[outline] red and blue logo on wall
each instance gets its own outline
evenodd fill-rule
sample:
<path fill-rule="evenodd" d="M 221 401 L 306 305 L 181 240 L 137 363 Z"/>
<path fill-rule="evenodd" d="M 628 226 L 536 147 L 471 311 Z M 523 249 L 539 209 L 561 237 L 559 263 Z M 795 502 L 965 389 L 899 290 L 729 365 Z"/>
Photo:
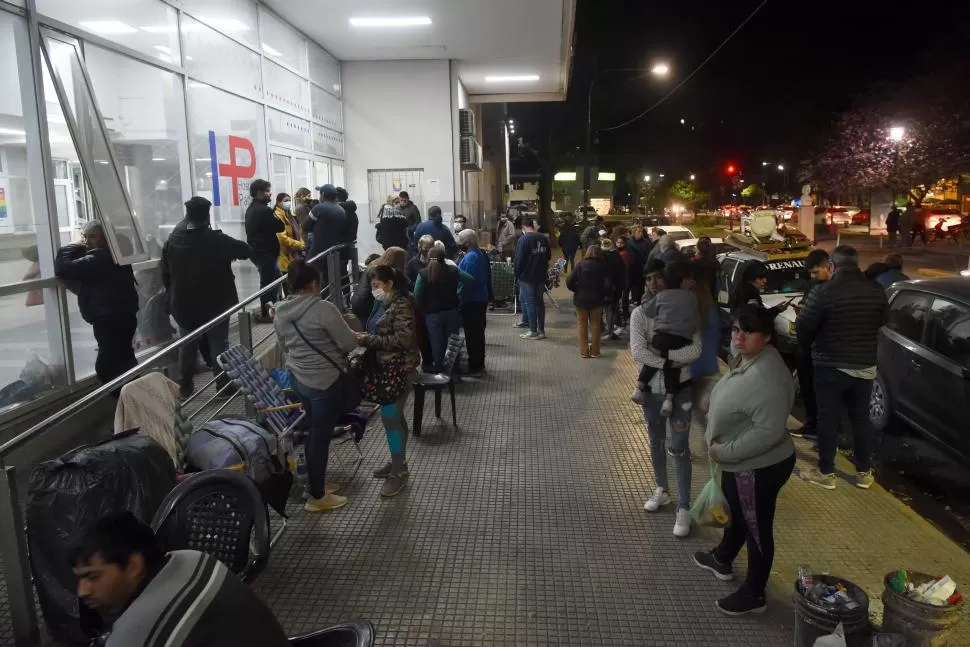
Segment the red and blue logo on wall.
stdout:
<path fill-rule="evenodd" d="M 220 178 L 226 177 L 231 179 L 232 191 L 232 206 L 240 206 L 239 180 L 253 179 L 256 171 L 256 152 L 253 144 L 249 139 L 232 135 L 228 136 L 228 148 L 229 164 L 221 164 L 218 160 L 217 144 L 215 131 L 209 130 L 209 143 L 214 206 L 220 206 L 221 202 L 220 187 Z M 249 163 L 243 166 L 238 163 L 237 156 L 237 151 L 246 151 L 249 155 Z"/>

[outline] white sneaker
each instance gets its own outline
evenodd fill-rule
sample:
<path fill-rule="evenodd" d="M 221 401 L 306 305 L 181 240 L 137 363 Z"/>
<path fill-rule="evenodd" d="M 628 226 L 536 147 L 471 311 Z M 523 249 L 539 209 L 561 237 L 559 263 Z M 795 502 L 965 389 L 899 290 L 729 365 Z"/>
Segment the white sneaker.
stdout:
<path fill-rule="evenodd" d="M 635 388 L 631 395 L 631 400 L 638 404 L 643 405 L 645 401 L 645 393 L 638 388 Z"/>
<path fill-rule="evenodd" d="M 622 335 L 625 331 L 626 330 L 622 327 L 616 327 L 613 331 L 615 335 Z"/>
<path fill-rule="evenodd" d="M 673 534 L 675 537 L 682 538 L 688 536 L 690 532 L 692 521 L 690 510 L 682 508 L 677 509 L 675 524 L 673 530 Z"/>
<path fill-rule="evenodd" d="M 655 512 L 664 506 L 670 503 L 670 498 L 668 493 L 662 488 L 658 487 L 650 497 L 644 504 L 644 510 L 648 512 Z"/>

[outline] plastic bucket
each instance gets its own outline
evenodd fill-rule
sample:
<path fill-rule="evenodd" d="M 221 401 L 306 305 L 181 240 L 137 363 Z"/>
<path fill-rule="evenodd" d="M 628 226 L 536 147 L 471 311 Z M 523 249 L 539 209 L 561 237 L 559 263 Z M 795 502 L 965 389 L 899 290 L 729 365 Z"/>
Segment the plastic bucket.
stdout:
<path fill-rule="evenodd" d="M 948 644 L 947 638 L 960 619 L 961 602 L 954 605 L 940 606 L 911 599 L 892 590 L 889 585 L 890 580 L 897 575 L 895 571 L 887 574 L 884 579 L 885 588 L 882 597 L 884 606 L 883 629 L 888 632 L 898 633 L 906 636 L 909 647 L 935 647 Z M 934 578 L 930 575 L 914 571 L 906 571 L 913 581 L 926 581 Z"/>
<path fill-rule="evenodd" d="M 842 608 L 831 608 L 812 602 L 800 592 L 796 580 L 793 596 L 796 618 L 794 643 L 795 647 L 813 647 L 816 638 L 833 633 L 837 625 L 842 622 L 848 647 L 863 647 L 869 644 L 870 634 L 868 627 L 868 619 L 869 599 L 866 593 L 856 585 L 842 578 L 826 575 L 814 574 L 813 581 L 831 585 L 841 582 L 847 589 L 851 598 L 860 603 L 857 608 L 849 610 Z"/>

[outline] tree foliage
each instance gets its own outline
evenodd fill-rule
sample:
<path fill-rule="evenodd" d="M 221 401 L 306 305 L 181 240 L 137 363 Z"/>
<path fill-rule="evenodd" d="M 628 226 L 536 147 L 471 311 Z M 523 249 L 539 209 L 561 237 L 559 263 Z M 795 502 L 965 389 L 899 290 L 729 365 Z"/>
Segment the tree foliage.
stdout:
<path fill-rule="evenodd" d="M 914 78 L 900 85 L 879 91 L 859 100 L 839 118 L 834 135 L 804 170 L 801 176 L 823 194 L 843 194 L 888 187 L 895 194 L 906 195 L 918 204 L 935 183 L 970 169 L 970 67 L 961 61 L 929 75 Z M 902 140 L 894 141 L 889 135 L 892 127 L 905 128 Z"/>
<path fill-rule="evenodd" d="M 764 190 L 760 185 L 752 183 L 746 186 L 741 192 L 742 197 L 753 200 L 763 201 L 767 195 Z"/>
<path fill-rule="evenodd" d="M 667 193 L 668 199 L 680 201 L 693 211 L 709 202 L 710 197 L 709 193 L 700 190 L 694 182 L 686 180 L 677 180 L 672 184 Z"/>

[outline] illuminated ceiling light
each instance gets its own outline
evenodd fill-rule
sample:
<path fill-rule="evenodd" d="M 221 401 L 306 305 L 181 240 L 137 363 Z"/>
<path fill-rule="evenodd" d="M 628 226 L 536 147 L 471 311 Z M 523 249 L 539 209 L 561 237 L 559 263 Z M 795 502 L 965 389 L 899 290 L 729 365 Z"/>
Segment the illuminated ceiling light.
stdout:
<path fill-rule="evenodd" d="M 263 52 L 271 56 L 278 57 L 282 57 L 282 53 L 268 45 L 264 43 L 261 43 L 261 48 Z"/>
<path fill-rule="evenodd" d="M 350 17 L 349 24 L 354 27 L 374 28 L 413 27 L 430 26 L 432 22 L 431 18 L 426 16 L 402 16 L 398 17 Z"/>
<path fill-rule="evenodd" d="M 485 82 L 491 83 L 496 82 L 535 82 L 539 80 L 540 76 L 536 74 L 529 74 L 525 75 L 493 75 L 485 76 Z"/>
<path fill-rule="evenodd" d="M 13 136 L 26 136 L 26 132 L 22 130 L 19 130 L 7 128 L 0 128 L 0 135 Z"/>
<path fill-rule="evenodd" d="M 597 180 L 600 181 L 614 182 L 616 179 L 616 174 L 612 172 L 599 172 L 598 175 Z"/>
<path fill-rule="evenodd" d="M 78 24 L 90 32 L 101 35 L 114 34 L 124 34 L 137 33 L 137 29 L 119 21 L 83 21 Z"/>
<path fill-rule="evenodd" d="M 159 162 L 166 161 L 166 158 L 160 157 L 153 157 L 152 160 L 154 162 Z"/>
<path fill-rule="evenodd" d="M 576 172 L 559 172 L 554 175 L 554 180 L 562 182 L 571 181 L 575 181 L 577 176 Z"/>

